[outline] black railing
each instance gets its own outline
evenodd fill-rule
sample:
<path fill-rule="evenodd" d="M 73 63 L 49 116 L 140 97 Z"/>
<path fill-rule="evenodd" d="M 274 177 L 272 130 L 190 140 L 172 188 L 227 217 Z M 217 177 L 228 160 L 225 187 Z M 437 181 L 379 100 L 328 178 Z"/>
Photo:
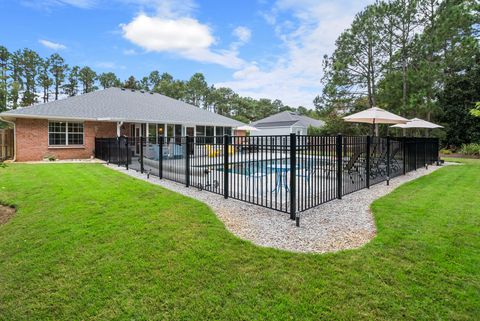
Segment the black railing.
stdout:
<path fill-rule="evenodd" d="M 301 136 L 293 134 L 286 136 L 226 136 L 204 137 L 161 137 L 157 139 L 135 138 L 96 138 L 95 143 L 95 156 L 102 160 L 144 173 L 184 184 L 191 187 L 222 195 L 226 198 L 231 198 L 286 213 L 295 220 L 296 214 L 345 195 L 371 186 L 428 165 L 438 162 L 439 140 L 434 138 L 413 138 L 346 136 Z"/>

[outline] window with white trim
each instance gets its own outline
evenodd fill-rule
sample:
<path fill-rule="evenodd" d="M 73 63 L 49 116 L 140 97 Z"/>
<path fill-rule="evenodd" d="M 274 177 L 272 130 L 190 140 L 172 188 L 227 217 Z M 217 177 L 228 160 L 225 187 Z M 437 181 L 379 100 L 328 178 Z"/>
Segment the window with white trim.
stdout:
<path fill-rule="evenodd" d="M 84 127 L 83 123 L 73 122 L 65 122 L 49 121 L 48 127 L 49 143 L 50 146 L 57 146 L 80 145 L 84 145 Z"/>

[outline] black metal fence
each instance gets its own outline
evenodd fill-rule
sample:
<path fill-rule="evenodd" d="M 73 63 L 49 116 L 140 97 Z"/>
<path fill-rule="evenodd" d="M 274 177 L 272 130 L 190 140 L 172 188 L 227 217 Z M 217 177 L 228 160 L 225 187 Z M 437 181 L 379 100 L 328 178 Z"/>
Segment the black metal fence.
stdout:
<path fill-rule="evenodd" d="M 97 158 L 151 175 L 181 183 L 196 188 L 264 207 L 287 213 L 294 219 L 298 213 L 332 200 L 384 181 L 388 182 L 392 178 L 431 164 L 438 162 L 439 141 L 435 138 L 407 138 L 356 136 L 301 136 L 293 134 L 287 136 L 228 136 L 202 137 L 161 137 L 157 139 L 139 138 L 97 138 L 95 142 L 95 154 Z"/>

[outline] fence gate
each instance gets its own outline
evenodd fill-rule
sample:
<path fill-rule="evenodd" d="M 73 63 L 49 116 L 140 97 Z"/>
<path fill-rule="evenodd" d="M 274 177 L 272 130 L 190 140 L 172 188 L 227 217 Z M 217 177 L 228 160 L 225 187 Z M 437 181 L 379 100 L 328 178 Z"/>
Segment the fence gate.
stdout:
<path fill-rule="evenodd" d="M 14 140 L 13 129 L 6 128 L 8 129 L 0 129 L 0 160 L 12 159 L 13 158 L 14 150 Z"/>

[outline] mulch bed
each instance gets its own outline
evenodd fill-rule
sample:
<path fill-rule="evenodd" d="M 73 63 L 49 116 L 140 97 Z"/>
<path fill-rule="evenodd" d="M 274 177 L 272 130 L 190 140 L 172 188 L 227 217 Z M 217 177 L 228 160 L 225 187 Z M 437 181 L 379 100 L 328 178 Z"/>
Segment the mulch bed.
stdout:
<path fill-rule="evenodd" d="M 4 224 L 16 213 L 16 209 L 12 207 L 1 205 L 0 206 L 0 225 Z"/>

